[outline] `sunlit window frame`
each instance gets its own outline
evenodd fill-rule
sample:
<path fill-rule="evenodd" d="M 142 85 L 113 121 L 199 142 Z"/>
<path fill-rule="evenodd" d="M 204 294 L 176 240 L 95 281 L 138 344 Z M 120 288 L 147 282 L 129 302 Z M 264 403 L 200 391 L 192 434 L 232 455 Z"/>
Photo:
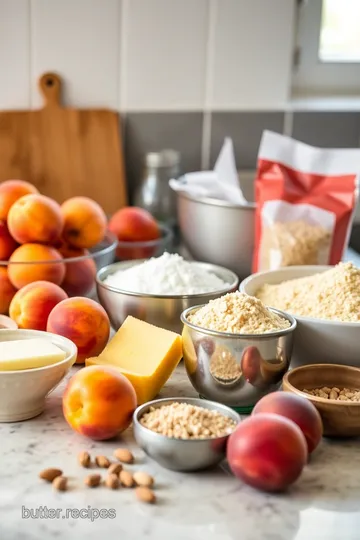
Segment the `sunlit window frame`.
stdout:
<path fill-rule="evenodd" d="M 293 81 L 293 93 L 299 95 L 329 96 L 346 95 L 360 97 L 360 62 L 323 61 L 319 60 L 319 47 L 322 7 L 322 0 L 295 0 L 297 4 L 297 23 L 295 48 L 296 50 Z"/>

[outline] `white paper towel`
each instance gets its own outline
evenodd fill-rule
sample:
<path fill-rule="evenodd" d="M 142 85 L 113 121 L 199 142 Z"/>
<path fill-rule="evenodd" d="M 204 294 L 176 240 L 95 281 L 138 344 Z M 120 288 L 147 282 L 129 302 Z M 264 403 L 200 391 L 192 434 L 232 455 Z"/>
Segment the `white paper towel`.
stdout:
<path fill-rule="evenodd" d="M 176 191 L 182 191 L 197 197 L 207 197 L 221 200 L 225 200 L 237 204 L 248 205 L 249 203 L 244 196 L 240 185 L 235 161 L 233 143 L 231 138 L 225 138 L 222 148 L 218 157 L 213 171 L 202 171 L 190 173 L 184 175 L 178 179 L 171 179 L 169 183 L 171 188 Z"/>

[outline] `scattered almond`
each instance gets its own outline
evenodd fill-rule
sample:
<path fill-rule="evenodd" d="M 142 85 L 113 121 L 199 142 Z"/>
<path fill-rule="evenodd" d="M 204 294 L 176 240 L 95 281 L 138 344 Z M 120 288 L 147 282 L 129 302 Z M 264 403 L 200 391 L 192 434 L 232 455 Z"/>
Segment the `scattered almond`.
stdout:
<path fill-rule="evenodd" d="M 62 475 L 62 471 L 60 469 L 52 468 L 42 470 L 39 474 L 39 477 L 49 482 L 51 482 L 57 477 L 58 477 Z"/>
<path fill-rule="evenodd" d="M 88 475 L 84 480 L 85 485 L 86 485 L 89 487 L 98 487 L 101 481 L 101 475 L 99 474 L 90 474 L 92 475 Z"/>
<path fill-rule="evenodd" d="M 114 455 L 116 459 L 117 459 L 121 462 L 128 464 L 132 464 L 134 461 L 134 457 L 132 453 L 127 449 L 123 448 L 119 448 L 114 451 Z"/>
<path fill-rule="evenodd" d="M 80 465 L 86 468 L 87 468 L 90 466 L 91 462 L 91 458 L 90 454 L 86 451 L 83 451 L 79 453 L 78 457 L 78 461 Z"/>
<path fill-rule="evenodd" d="M 135 482 L 138 486 L 145 487 L 149 487 L 153 486 L 154 482 L 154 480 L 152 476 L 151 476 L 147 473 L 143 471 L 139 471 L 134 473 L 133 478 Z"/>
<path fill-rule="evenodd" d="M 95 457 L 95 462 L 97 466 L 103 468 L 107 468 L 109 467 L 111 463 L 109 459 L 105 456 L 104 455 L 100 455 Z"/>
<path fill-rule="evenodd" d="M 55 490 L 60 491 L 66 491 L 67 487 L 67 478 L 63 476 L 58 476 L 53 479 L 52 484 Z"/>
<path fill-rule="evenodd" d="M 120 473 L 119 478 L 122 485 L 129 488 L 133 487 L 135 482 L 133 476 L 130 472 L 123 470 Z"/>
<path fill-rule="evenodd" d="M 140 501 L 145 503 L 152 504 L 156 502 L 156 498 L 155 494 L 152 490 L 147 487 L 137 487 L 135 491 L 136 496 Z"/>
<path fill-rule="evenodd" d="M 119 475 L 123 468 L 121 464 L 119 463 L 112 463 L 108 469 L 108 474 L 114 474 L 118 476 Z"/>
<path fill-rule="evenodd" d="M 114 474 L 109 474 L 106 478 L 105 480 L 105 484 L 108 488 L 113 489 L 117 489 L 120 485 L 120 481 L 118 475 Z"/>

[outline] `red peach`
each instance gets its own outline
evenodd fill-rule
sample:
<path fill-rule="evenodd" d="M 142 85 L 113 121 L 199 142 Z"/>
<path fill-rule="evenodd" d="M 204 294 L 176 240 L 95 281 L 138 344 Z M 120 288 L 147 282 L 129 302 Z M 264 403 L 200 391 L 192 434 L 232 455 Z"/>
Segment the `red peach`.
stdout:
<path fill-rule="evenodd" d="M 8 213 L 12 205 L 21 197 L 25 195 L 39 193 L 36 187 L 29 183 L 21 180 L 8 180 L 0 183 L 0 220 L 7 221 Z"/>
<path fill-rule="evenodd" d="M 77 363 L 84 363 L 87 358 L 97 356 L 101 353 L 108 341 L 110 332 L 110 324 L 109 319 L 104 309 L 95 301 L 87 298 L 79 297 L 74 297 L 62 301 L 54 307 L 49 316 L 47 326 L 47 331 L 53 333 L 61 335 L 68 338 L 74 342 L 78 349 Z"/>
<path fill-rule="evenodd" d="M 60 285 L 64 278 L 65 274 L 65 266 L 62 258 L 60 254 L 55 248 L 39 244 L 24 244 L 17 248 L 10 257 L 8 269 L 9 279 L 16 288 L 20 289 L 24 286 L 35 281 L 48 281 Z"/>
<path fill-rule="evenodd" d="M 65 277 L 62 283 L 62 288 L 66 291 L 69 296 L 85 296 L 91 293 L 94 286 L 97 269 L 94 260 L 91 258 L 84 258 L 90 255 L 89 251 L 85 249 L 77 249 L 63 244 L 59 249 L 60 254 L 63 256 L 66 269 Z M 71 262 L 67 262 L 66 259 L 79 258 L 83 258 L 80 260 Z"/>
<path fill-rule="evenodd" d="M 63 412 L 66 420 L 75 431 L 94 440 L 106 440 L 114 437 L 123 431 L 130 425 L 133 413 L 136 407 L 136 393 L 128 379 L 115 369 L 110 367 L 96 366 L 90 366 L 79 370 L 69 381 L 63 395 Z"/>
<path fill-rule="evenodd" d="M 298 479 L 307 461 L 308 454 L 306 440 L 301 430 L 294 422 L 276 414 L 262 413 L 250 417 L 241 422 L 229 438 L 227 448 L 227 457 L 229 465 L 233 473 L 246 483 L 256 488 L 268 491 L 282 491 Z"/>
<path fill-rule="evenodd" d="M 24 195 L 14 203 L 10 209 L 8 215 L 8 225 L 10 233 L 17 242 L 22 244 L 29 243 L 33 243 L 52 244 L 59 240 L 64 225 L 60 207 L 55 201 L 48 197 L 38 194 Z"/>
<path fill-rule="evenodd" d="M 322 438 L 323 428 L 321 417 L 318 411 L 312 403 L 305 398 L 290 393 L 277 391 L 269 394 L 263 397 L 255 406 L 252 414 L 265 413 L 269 413 L 278 414 L 291 420 L 297 424 L 303 433 L 307 442 L 309 454 L 312 453 L 319 444 Z"/>
<path fill-rule="evenodd" d="M 0 266 L 0 314 L 7 314 L 8 312 L 11 301 L 17 291 L 17 290 L 12 284 L 9 279 L 8 274 L 7 268 L 3 266 Z"/>
<path fill-rule="evenodd" d="M 9 259 L 9 258 L 13 252 L 18 246 L 16 242 L 9 233 L 7 225 L 4 221 L 0 221 L 0 260 L 4 261 Z"/>
<path fill-rule="evenodd" d="M 107 219 L 105 213 L 98 203 L 87 197 L 74 197 L 69 199 L 62 204 L 61 209 L 64 220 L 63 238 L 66 243 L 76 248 L 90 248 L 102 241 L 106 233 Z"/>
<path fill-rule="evenodd" d="M 17 292 L 11 302 L 9 310 L 10 317 L 17 323 L 19 328 L 46 331 L 48 317 L 53 308 L 61 301 L 66 299 L 67 295 L 63 289 L 53 283 L 44 281 L 38 281 L 28 284 Z"/>
<path fill-rule="evenodd" d="M 126 207 L 117 211 L 112 217 L 109 223 L 109 230 L 115 234 L 120 242 L 126 243 L 139 242 L 145 242 L 153 240 L 158 240 L 161 236 L 161 231 L 157 222 L 149 212 L 141 208 L 135 207 Z M 124 260 L 147 258 L 153 256 L 156 251 L 156 246 L 130 246 L 119 245 L 117 249 L 117 257 Z"/>

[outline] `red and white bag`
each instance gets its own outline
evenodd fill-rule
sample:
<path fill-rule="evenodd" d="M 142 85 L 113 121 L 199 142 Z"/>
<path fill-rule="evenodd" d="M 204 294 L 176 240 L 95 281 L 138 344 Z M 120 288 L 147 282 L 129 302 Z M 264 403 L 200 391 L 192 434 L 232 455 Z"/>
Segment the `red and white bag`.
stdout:
<path fill-rule="evenodd" d="M 334 265 L 340 261 L 347 247 L 358 196 L 358 175 L 360 171 L 360 149 L 323 149 L 310 146 L 287 137 L 268 131 L 264 131 L 259 148 L 255 186 L 256 209 L 255 246 L 253 265 L 253 271 L 273 270 L 284 266 L 303 265 Z"/>

